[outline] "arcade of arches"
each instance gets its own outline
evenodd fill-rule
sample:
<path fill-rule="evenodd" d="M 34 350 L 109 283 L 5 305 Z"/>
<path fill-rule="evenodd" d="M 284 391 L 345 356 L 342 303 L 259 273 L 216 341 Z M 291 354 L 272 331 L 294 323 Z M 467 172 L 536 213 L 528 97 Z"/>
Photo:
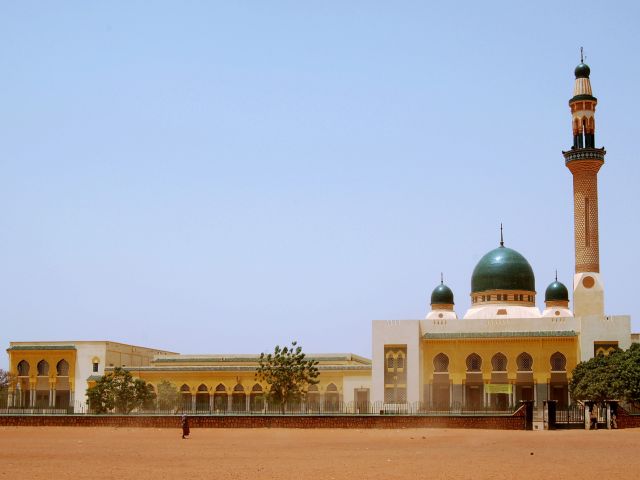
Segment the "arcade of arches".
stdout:
<path fill-rule="evenodd" d="M 50 354 L 46 352 L 27 352 L 15 359 L 15 366 L 13 370 L 16 374 L 15 384 L 8 400 L 10 406 L 20 408 L 45 408 L 66 409 L 73 405 L 74 391 L 74 372 L 75 356 L 73 351 L 65 352 L 58 351 Z"/>
<path fill-rule="evenodd" d="M 478 339 L 425 342 L 423 354 L 423 368 L 424 402 L 436 409 L 460 408 L 473 409 L 489 408 L 499 410 L 515 406 L 522 400 L 534 400 L 537 404 L 549 399 L 558 401 L 560 407 L 570 403 L 568 384 L 571 372 L 577 362 L 575 341 L 571 338 L 521 338 L 516 341 L 509 339 Z"/>

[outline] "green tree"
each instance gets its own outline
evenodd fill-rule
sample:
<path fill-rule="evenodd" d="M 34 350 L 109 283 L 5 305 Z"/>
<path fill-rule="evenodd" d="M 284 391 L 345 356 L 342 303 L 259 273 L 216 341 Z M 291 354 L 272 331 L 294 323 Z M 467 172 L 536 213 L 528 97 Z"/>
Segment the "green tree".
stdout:
<path fill-rule="evenodd" d="M 287 402 L 296 401 L 304 396 L 309 385 L 317 384 L 319 374 L 317 361 L 306 359 L 301 347 L 297 346 L 297 342 L 293 341 L 290 347 L 281 347 L 276 345 L 273 354 L 261 353 L 255 376 L 257 381 L 266 382 L 269 386 L 269 390 L 266 395 L 268 399 L 280 404 L 280 411 L 284 414 Z"/>
<path fill-rule="evenodd" d="M 158 384 L 157 389 L 157 400 L 158 408 L 162 410 L 171 410 L 175 408 L 179 405 L 180 395 L 176 386 L 172 383 L 166 380 L 163 380 Z"/>
<path fill-rule="evenodd" d="M 141 379 L 134 379 L 129 371 L 116 367 L 113 372 L 108 373 L 102 376 L 96 383 L 96 385 L 87 389 L 87 395 L 90 408 L 97 413 L 106 413 L 115 409 L 116 413 L 128 414 L 136 408 L 151 408 L 155 399 L 155 393 L 150 385 Z"/>
<path fill-rule="evenodd" d="M 601 402 L 605 400 L 622 400 L 640 406 L 640 344 L 633 344 L 627 351 L 617 350 L 606 356 L 601 354 L 585 362 L 579 363 L 574 370 L 569 387 L 571 395 L 574 399 Z"/>
<path fill-rule="evenodd" d="M 589 360 L 578 364 L 573 371 L 569 387 L 570 392 L 573 399 L 600 402 L 620 398 L 620 383 L 619 378 L 616 373 L 616 368 L 623 354 L 621 351 L 616 351 L 607 356 L 600 354 Z"/>
<path fill-rule="evenodd" d="M 640 344 L 635 343 L 622 355 L 617 364 L 617 375 L 619 383 L 619 391 L 620 397 L 636 406 L 640 406 Z"/>

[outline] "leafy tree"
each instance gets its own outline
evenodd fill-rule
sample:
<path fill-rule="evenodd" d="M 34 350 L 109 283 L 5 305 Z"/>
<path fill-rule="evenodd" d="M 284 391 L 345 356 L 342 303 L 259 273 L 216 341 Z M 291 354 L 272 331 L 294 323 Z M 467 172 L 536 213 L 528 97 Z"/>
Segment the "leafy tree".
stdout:
<path fill-rule="evenodd" d="M 158 408 L 162 410 L 169 410 L 174 408 L 179 405 L 180 394 L 176 386 L 172 383 L 166 380 L 163 380 L 158 384 L 157 389 L 157 398 Z"/>
<path fill-rule="evenodd" d="M 583 400 L 599 402 L 619 398 L 619 382 L 615 370 L 615 364 L 618 363 L 621 352 L 616 351 L 607 356 L 600 354 L 589 360 L 578 364 L 573 371 L 569 387 L 572 398 L 579 400 Z"/>
<path fill-rule="evenodd" d="M 629 348 L 620 359 L 617 366 L 618 368 L 617 373 L 620 385 L 619 388 L 620 397 L 636 406 L 640 406 L 640 344 L 635 343 Z"/>
<path fill-rule="evenodd" d="M 1 369 L 0 370 L 0 392 L 3 393 L 7 392 L 10 386 L 14 379 L 14 375 L 12 374 L 8 371 Z"/>
<path fill-rule="evenodd" d="M 135 409 L 140 407 L 147 408 L 152 407 L 155 397 L 155 393 L 150 385 L 141 379 L 134 379 L 129 371 L 116 367 L 113 372 L 103 375 L 96 383 L 96 385 L 87 389 L 87 394 L 89 406 L 97 413 L 106 413 L 114 409 L 119 413 L 128 414 Z"/>
<path fill-rule="evenodd" d="M 640 404 L 640 344 L 633 344 L 627 351 L 617 350 L 606 356 L 601 354 L 585 362 L 579 363 L 574 370 L 569 387 L 571 395 L 574 399 L 600 402 L 614 399 L 627 401 L 636 405 Z"/>
<path fill-rule="evenodd" d="M 261 353 L 255 376 L 257 381 L 262 381 L 268 384 L 270 388 L 266 397 L 280 405 L 280 409 L 283 414 L 288 402 L 297 401 L 305 395 L 307 387 L 318 383 L 319 372 L 317 366 L 319 362 L 306 359 L 301 347 L 297 346 L 297 342 L 293 341 L 290 347 L 281 347 L 276 345 L 273 354 Z"/>

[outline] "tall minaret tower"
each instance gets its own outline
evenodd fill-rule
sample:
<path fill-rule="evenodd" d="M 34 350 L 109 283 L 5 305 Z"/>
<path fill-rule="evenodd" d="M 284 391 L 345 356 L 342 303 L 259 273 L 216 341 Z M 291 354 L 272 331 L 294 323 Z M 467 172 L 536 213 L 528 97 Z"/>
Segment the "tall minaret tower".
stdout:
<path fill-rule="evenodd" d="M 569 151 L 563 152 L 566 164 L 573 176 L 575 253 L 574 298 L 574 316 L 604 315 L 604 291 L 600 276 L 599 253 L 597 173 L 604 163 L 605 152 L 604 148 L 595 148 L 595 111 L 598 100 L 593 96 L 589 77 L 590 69 L 584 62 L 581 48 L 581 62 L 575 69 L 575 83 L 573 96 L 569 101 L 572 116 L 573 136 L 573 145 Z"/>

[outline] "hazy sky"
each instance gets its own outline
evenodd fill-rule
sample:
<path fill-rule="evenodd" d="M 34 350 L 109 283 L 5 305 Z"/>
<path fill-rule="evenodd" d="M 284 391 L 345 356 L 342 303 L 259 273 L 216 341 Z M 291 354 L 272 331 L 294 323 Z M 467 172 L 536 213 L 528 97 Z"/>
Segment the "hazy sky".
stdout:
<path fill-rule="evenodd" d="M 571 287 L 574 266 L 573 245 L 572 182 L 561 153 L 572 145 L 569 100 L 580 46 L 584 46 L 598 103 L 596 143 L 609 151 L 599 176 L 601 263 L 608 314 L 632 314 L 632 330 L 640 332 L 640 308 L 637 298 L 640 166 L 638 148 L 640 9 L 637 2 L 359 2 L 355 1 L 153 2 L 0 2 L 0 345 L 16 340 L 74 340 L 107 339 L 189 353 L 259 353 L 296 338 L 308 352 L 350 352 L 371 356 L 371 319 L 423 319 L 441 271 L 454 292 L 458 316 L 469 307 L 470 275 L 480 256 L 498 245 L 500 221 L 505 225 L 505 244 L 526 256 L 535 271 L 539 307 L 557 268 L 559 280 Z"/>

